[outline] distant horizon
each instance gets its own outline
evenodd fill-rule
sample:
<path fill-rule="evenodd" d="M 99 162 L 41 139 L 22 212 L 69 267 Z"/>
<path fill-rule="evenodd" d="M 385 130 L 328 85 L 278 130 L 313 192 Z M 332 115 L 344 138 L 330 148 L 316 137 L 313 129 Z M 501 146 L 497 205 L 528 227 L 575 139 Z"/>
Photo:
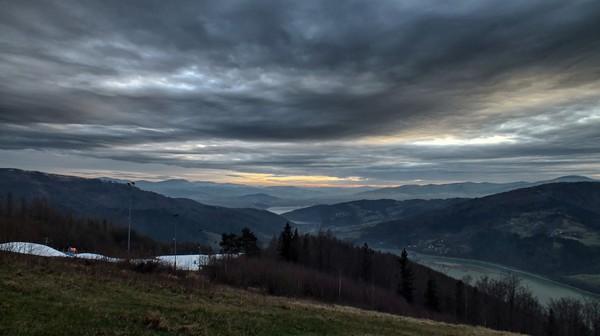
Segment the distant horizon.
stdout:
<path fill-rule="evenodd" d="M 461 183 L 499 183 L 497 184 L 525 182 L 527 183 L 545 181 L 567 177 L 579 177 L 588 178 L 594 180 L 598 180 L 598 178 L 580 174 L 572 174 L 556 176 L 542 179 L 503 181 L 503 182 L 483 180 L 477 181 L 473 180 L 455 181 L 440 181 L 434 182 L 422 181 L 415 181 L 399 184 L 377 185 L 319 185 L 311 184 L 307 185 L 299 184 L 283 184 L 279 183 L 267 184 L 253 184 L 238 182 L 226 182 L 210 180 L 196 180 L 178 176 L 162 176 L 125 178 L 122 174 L 114 174 L 112 175 L 108 172 L 99 172 L 95 173 L 89 172 L 78 172 L 48 171 L 36 169 L 28 169 L 16 167 L 0 166 L 0 169 L 17 169 L 25 171 L 31 171 L 59 175 L 70 176 L 93 179 L 103 178 L 127 181 L 137 181 L 160 182 L 171 180 L 181 180 L 189 182 L 202 182 L 220 184 L 231 184 L 248 186 L 253 187 L 272 187 L 276 186 L 285 187 L 316 188 L 388 188 L 399 187 L 409 185 L 439 185 Z"/>

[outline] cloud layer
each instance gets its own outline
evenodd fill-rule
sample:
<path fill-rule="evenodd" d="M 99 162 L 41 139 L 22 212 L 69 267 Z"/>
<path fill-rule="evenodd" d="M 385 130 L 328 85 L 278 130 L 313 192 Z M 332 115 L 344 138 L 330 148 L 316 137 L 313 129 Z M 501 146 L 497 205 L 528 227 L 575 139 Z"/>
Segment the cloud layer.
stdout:
<path fill-rule="evenodd" d="M 600 3 L 596 1 L 465 1 L 461 5 L 421 1 L 251 1 L 182 1 L 175 4 L 162 1 L 87 1 L 3 2 L 0 17 L 0 148 L 12 161 L 2 165 L 19 166 L 23 156 L 57 153 L 75 161 L 82 157 L 114 161 L 117 169 L 136 162 L 138 171 L 151 173 L 154 164 L 208 171 L 297 176 L 330 176 L 332 184 L 385 184 L 413 180 L 507 180 L 569 173 L 598 174 L 600 168 Z"/>

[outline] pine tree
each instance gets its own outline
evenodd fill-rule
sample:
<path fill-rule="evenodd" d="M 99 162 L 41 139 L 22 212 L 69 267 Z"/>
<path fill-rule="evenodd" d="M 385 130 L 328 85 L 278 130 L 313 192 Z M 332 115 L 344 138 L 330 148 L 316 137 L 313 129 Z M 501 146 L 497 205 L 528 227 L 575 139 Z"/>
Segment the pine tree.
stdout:
<path fill-rule="evenodd" d="M 239 238 L 240 251 L 251 257 L 259 255 L 260 249 L 257 244 L 257 237 L 249 228 L 245 227 L 242 231 L 241 235 Z"/>
<path fill-rule="evenodd" d="M 221 241 L 219 244 L 221 248 L 221 252 L 227 254 L 232 254 L 239 253 L 240 251 L 239 241 L 238 237 L 234 234 L 228 234 L 224 233 L 223 232 Z"/>
<path fill-rule="evenodd" d="M 280 257 L 286 261 L 291 261 L 292 255 L 291 256 L 292 244 L 293 235 L 289 221 L 285 226 L 283 231 L 281 233 L 278 242 L 278 249 Z"/>
<path fill-rule="evenodd" d="M 407 252 L 404 248 L 399 259 L 401 275 L 400 283 L 399 283 L 397 292 L 409 303 L 413 303 L 413 296 L 414 288 L 413 283 L 414 277 L 408 261 L 408 256 Z"/>
<path fill-rule="evenodd" d="M 437 292 L 437 286 L 434 278 L 430 275 L 428 280 L 427 283 L 425 294 L 425 304 L 427 308 L 433 311 L 439 311 L 439 300 Z"/>

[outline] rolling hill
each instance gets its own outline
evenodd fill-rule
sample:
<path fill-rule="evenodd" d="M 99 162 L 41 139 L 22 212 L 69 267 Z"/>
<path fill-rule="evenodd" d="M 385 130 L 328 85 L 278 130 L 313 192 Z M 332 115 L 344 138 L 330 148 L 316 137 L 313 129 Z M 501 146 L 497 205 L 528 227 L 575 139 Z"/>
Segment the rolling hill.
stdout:
<path fill-rule="evenodd" d="M 238 232 L 244 227 L 249 227 L 261 237 L 265 239 L 280 231 L 287 219 L 270 212 L 256 209 L 236 209 L 205 205 L 189 199 L 168 197 L 122 184 L 108 181 L 25 171 L 16 169 L 0 169 L 0 197 L 6 197 L 10 192 L 17 205 L 20 198 L 28 199 L 45 198 L 53 208 L 79 216 L 109 219 L 117 225 L 127 225 L 128 212 L 130 201 L 132 205 L 133 227 L 139 232 L 161 241 L 166 241 L 172 239 L 175 224 L 180 240 L 214 245 L 222 232 Z"/>

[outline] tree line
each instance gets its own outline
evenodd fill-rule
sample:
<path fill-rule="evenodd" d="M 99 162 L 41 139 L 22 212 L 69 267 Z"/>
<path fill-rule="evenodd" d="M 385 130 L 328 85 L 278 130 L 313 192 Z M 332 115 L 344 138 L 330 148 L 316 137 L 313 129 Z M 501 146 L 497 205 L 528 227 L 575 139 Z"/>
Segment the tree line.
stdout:
<path fill-rule="evenodd" d="M 127 228 L 113 223 L 104 219 L 82 218 L 56 210 L 43 198 L 35 198 L 30 200 L 22 199 L 14 200 L 13 195 L 9 193 L 0 198 L 0 243 L 20 241 L 44 244 L 63 251 L 70 247 L 75 247 L 81 252 L 94 252 L 116 257 L 127 257 Z M 172 253 L 172 244 L 157 241 L 132 230 L 131 235 L 132 256 L 148 256 Z M 197 243 L 182 242 L 176 247 L 179 253 L 198 253 L 199 249 L 205 252 L 211 249 L 207 247 L 199 247 Z"/>
<path fill-rule="evenodd" d="M 267 246 L 255 253 L 216 261 L 204 271 L 215 280 L 239 287 L 261 288 L 270 294 L 299 297 L 307 297 L 327 302 L 351 305 L 363 308 L 442 321 L 462 323 L 535 335 L 584 335 L 596 336 L 600 334 L 600 313 L 598 301 L 581 302 L 573 299 L 554 300 L 547 306 L 543 306 L 531 292 L 515 275 L 500 279 L 482 278 L 474 282 L 469 279 L 457 280 L 411 261 L 406 250 L 397 255 L 375 251 L 366 244 L 359 246 L 337 239 L 329 232 L 320 232 L 315 235 L 300 233 L 288 223 L 279 235 L 273 238 Z"/>

